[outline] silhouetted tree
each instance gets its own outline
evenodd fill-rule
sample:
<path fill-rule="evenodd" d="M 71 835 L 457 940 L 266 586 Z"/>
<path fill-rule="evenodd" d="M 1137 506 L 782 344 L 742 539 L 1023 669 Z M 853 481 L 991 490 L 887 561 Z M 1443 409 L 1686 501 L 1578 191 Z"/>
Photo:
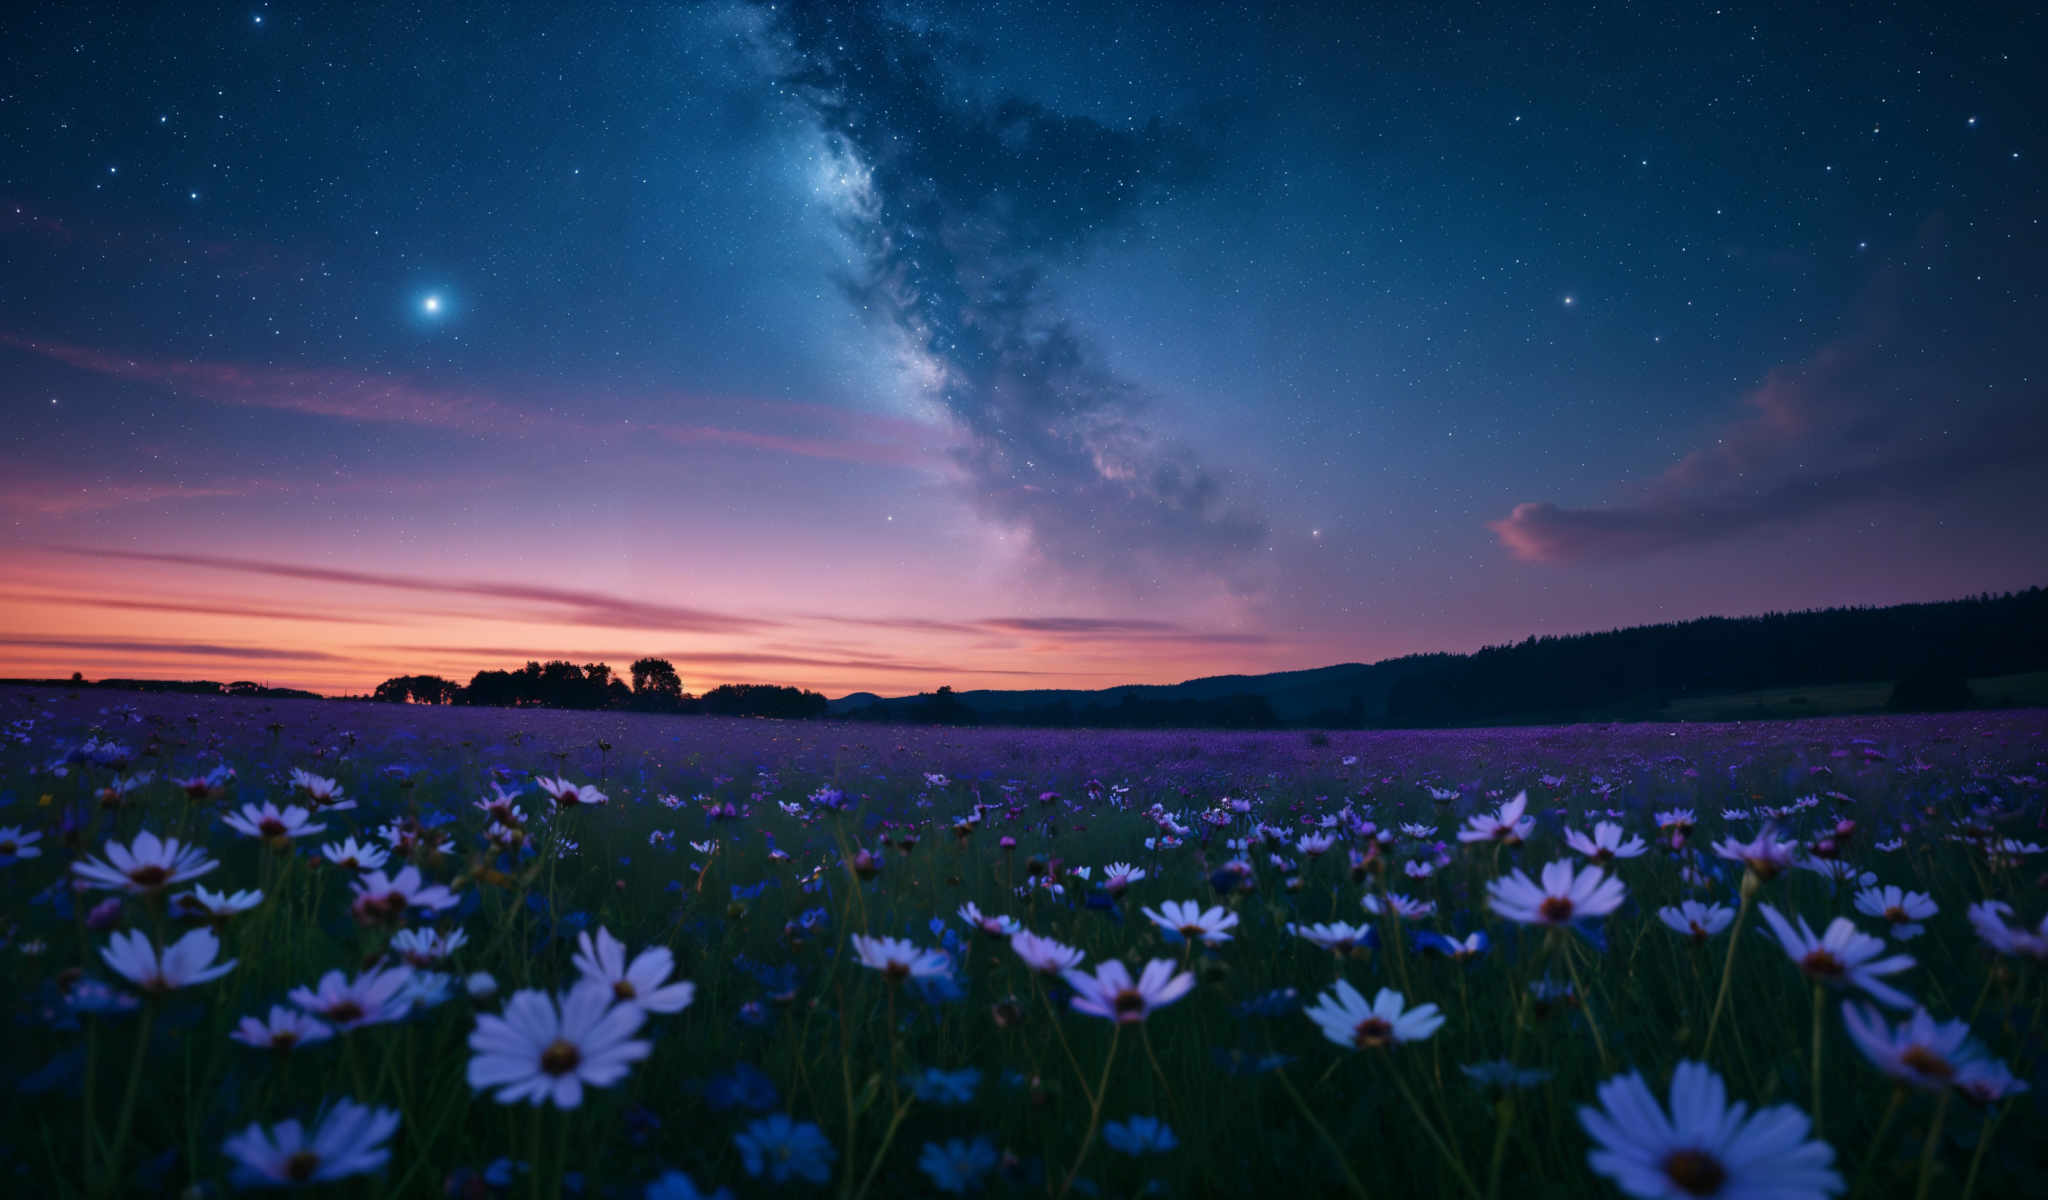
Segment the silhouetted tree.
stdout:
<path fill-rule="evenodd" d="M 672 663 L 665 659 L 651 658 L 636 659 L 630 669 L 635 707 L 656 711 L 674 711 L 681 707 L 683 692 L 681 679 Z"/>
<path fill-rule="evenodd" d="M 379 684 L 373 692 L 371 699 L 382 702 L 432 704 L 437 705 L 456 703 L 461 689 L 452 681 L 433 675 L 396 676 Z M 230 691 L 242 685 L 230 684 Z"/>
<path fill-rule="evenodd" d="M 801 719 L 825 716 L 829 704 L 822 694 L 787 686 L 742 684 L 725 685 L 712 689 L 697 700 L 694 706 L 697 711 L 710 715 L 733 716 L 754 716 Z"/>

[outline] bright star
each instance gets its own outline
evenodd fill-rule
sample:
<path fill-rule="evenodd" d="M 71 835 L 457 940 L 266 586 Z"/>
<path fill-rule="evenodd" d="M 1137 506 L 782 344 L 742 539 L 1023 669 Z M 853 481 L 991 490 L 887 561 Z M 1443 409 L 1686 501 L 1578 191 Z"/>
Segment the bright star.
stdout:
<path fill-rule="evenodd" d="M 423 310 L 430 315 L 439 313 L 442 308 L 442 299 L 436 294 L 430 294 L 423 299 L 422 304 Z"/>
<path fill-rule="evenodd" d="M 1563 297 L 1562 303 L 1566 306 L 1575 306 L 1575 297 L 1568 295 Z"/>

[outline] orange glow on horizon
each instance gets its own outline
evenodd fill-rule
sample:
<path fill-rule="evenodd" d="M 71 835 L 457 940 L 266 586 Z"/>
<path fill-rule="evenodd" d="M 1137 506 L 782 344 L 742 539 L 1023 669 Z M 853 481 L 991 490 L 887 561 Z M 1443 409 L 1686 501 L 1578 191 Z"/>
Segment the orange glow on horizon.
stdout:
<path fill-rule="evenodd" d="M 0 676 L 239 680 L 338 694 L 366 694 L 384 679 L 403 674 L 437 674 L 464 684 L 478 670 L 516 668 L 529 659 L 609 663 L 621 677 L 638 656 L 668 657 L 693 693 L 730 682 L 798 685 L 834 697 L 855 691 L 906 694 L 950 685 L 957 689 L 1095 688 L 1324 665 L 1345 659 L 1337 648 L 1187 628 L 1160 619 L 951 617 L 926 613 L 731 611 L 690 606 L 593 584 L 560 588 L 311 567 L 286 560 L 245 568 L 157 560 L 179 556 L 94 557 L 54 550 L 11 553 L 9 580 L 0 595 Z M 280 572 L 304 570 L 342 578 L 296 578 Z"/>

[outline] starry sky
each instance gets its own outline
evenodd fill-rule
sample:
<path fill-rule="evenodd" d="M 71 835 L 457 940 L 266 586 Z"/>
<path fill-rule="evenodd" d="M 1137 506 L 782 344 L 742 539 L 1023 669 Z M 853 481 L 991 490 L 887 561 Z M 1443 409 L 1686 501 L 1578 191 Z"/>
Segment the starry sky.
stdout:
<path fill-rule="evenodd" d="M 0 674 L 242 678 L 342 692 L 411 670 L 456 676 L 536 658 L 672 657 L 692 690 L 739 680 L 897 694 L 936 687 L 1088 687 L 1320 665 L 1702 615 L 1929 599 L 2048 583 L 2048 439 L 2043 16 L 2038 5 L 1075 3 L 714 2 L 658 5 L 30 5 L 0 22 Z"/>

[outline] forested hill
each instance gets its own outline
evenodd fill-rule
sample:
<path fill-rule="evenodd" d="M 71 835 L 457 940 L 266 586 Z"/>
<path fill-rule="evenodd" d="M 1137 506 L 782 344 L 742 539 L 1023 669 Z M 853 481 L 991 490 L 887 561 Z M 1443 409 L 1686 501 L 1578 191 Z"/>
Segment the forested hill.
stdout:
<path fill-rule="evenodd" d="M 1219 676 L 1164 686 L 1127 686 L 1101 690 L 949 691 L 886 699 L 865 692 L 831 702 L 834 715 L 870 720 L 1136 727 L 1186 725 L 1241 727 L 1421 727 L 1527 721 L 1653 718 L 1675 699 L 1771 688 L 1860 683 L 1899 684 L 1899 707 L 1956 707 L 1969 702 L 1965 679 L 2048 670 L 2048 589 L 2038 589 L 1935 603 L 1721 617 L 1576 635 L 1535 637 L 1469 654 L 1435 654 L 1264 675 Z"/>

